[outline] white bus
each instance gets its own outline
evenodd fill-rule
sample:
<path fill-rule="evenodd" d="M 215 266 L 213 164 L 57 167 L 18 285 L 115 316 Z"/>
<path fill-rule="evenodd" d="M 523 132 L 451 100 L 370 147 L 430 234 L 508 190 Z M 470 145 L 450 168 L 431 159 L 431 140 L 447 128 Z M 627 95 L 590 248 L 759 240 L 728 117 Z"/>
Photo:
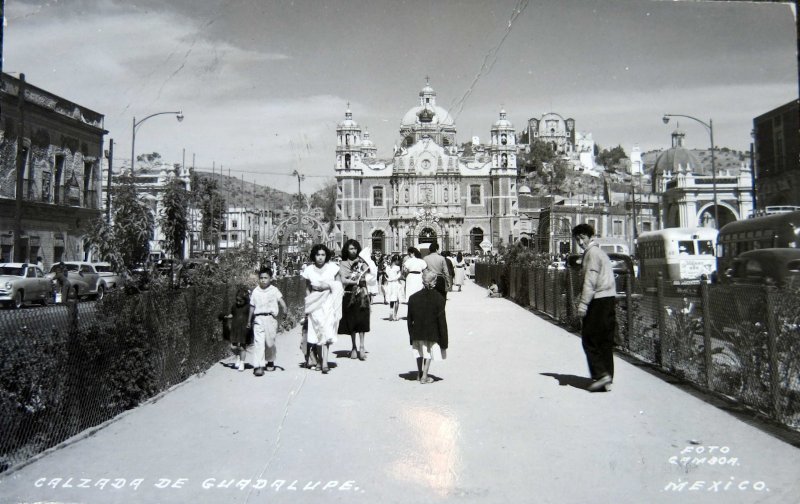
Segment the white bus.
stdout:
<path fill-rule="evenodd" d="M 669 228 L 662 230 L 643 233 L 636 239 L 637 253 L 640 263 L 639 272 L 641 281 L 647 286 L 654 286 L 659 272 L 662 273 L 664 279 L 676 284 L 698 283 L 703 274 L 710 278 L 716 270 L 716 259 L 715 254 L 718 231 L 712 228 Z"/>

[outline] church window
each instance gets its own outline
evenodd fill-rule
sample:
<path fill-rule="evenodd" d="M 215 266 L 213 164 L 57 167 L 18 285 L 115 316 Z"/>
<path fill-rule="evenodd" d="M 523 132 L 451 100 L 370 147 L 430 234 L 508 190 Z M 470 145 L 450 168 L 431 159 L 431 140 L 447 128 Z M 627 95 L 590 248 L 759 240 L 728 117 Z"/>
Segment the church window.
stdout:
<path fill-rule="evenodd" d="M 622 235 L 622 224 L 623 224 L 621 220 L 614 220 L 613 223 L 613 235 L 616 236 Z"/>
<path fill-rule="evenodd" d="M 507 134 L 503 133 L 502 135 L 501 133 L 501 144 L 503 145 L 507 145 Z"/>
<path fill-rule="evenodd" d="M 477 205 L 481 204 L 481 186 L 476 184 L 477 185 L 470 185 L 470 204 Z"/>
<path fill-rule="evenodd" d="M 374 186 L 373 189 L 373 207 L 384 207 L 384 186 Z"/>
<path fill-rule="evenodd" d="M 508 166 L 508 161 L 507 154 L 503 153 L 501 156 L 501 165 L 503 168 L 507 168 Z"/>
<path fill-rule="evenodd" d="M 231 227 L 232 229 L 236 229 L 238 226 L 238 221 L 234 219 L 233 221 L 232 219 Z"/>
<path fill-rule="evenodd" d="M 351 163 L 351 155 L 349 154 L 345 154 L 345 169 L 350 169 Z"/>
<path fill-rule="evenodd" d="M 430 102 L 430 98 L 428 97 L 426 97 L 425 102 L 427 104 L 431 103 Z"/>
<path fill-rule="evenodd" d="M 346 134 L 345 137 L 345 145 L 348 146 L 350 145 L 350 134 Z"/>
<path fill-rule="evenodd" d="M 449 191 L 447 187 L 446 186 L 443 190 L 443 198 L 444 202 L 448 202 L 449 196 Z"/>

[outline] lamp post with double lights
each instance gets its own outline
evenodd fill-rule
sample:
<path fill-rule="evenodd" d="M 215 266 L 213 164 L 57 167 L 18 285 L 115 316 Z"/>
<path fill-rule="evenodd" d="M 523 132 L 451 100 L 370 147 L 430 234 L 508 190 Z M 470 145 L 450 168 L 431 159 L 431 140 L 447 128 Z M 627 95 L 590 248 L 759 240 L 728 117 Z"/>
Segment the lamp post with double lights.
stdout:
<path fill-rule="evenodd" d="M 131 150 L 131 178 L 134 174 L 135 158 L 135 150 L 136 130 L 142 123 L 151 118 L 160 115 L 165 115 L 167 114 L 176 115 L 178 122 L 182 122 L 184 116 L 181 109 L 178 111 L 168 111 L 151 114 L 138 121 L 136 121 L 135 115 L 133 118 Z"/>
<path fill-rule="evenodd" d="M 693 120 L 704 126 L 708 131 L 710 136 L 711 154 L 711 164 L 712 174 L 713 194 L 714 216 L 716 230 L 720 228 L 719 216 L 718 216 L 716 172 L 714 148 L 713 127 L 713 122 L 710 118 L 707 123 L 697 118 L 688 115 L 674 114 L 664 114 L 662 118 L 663 124 L 668 124 L 670 120 L 670 117 L 681 117 Z"/>

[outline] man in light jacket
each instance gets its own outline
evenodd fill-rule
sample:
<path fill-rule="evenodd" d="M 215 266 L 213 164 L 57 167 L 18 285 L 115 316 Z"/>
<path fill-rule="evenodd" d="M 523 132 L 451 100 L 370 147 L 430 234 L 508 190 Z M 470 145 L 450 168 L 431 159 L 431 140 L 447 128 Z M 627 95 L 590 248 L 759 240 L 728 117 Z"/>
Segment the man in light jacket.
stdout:
<path fill-rule="evenodd" d="M 582 318 L 582 343 L 593 382 L 589 385 L 588 390 L 594 392 L 604 390 L 609 392 L 614 373 L 613 356 L 613 347 L 616 322 L 615 304 L 616 288 L 612 266 L 609 257 L 600 247 L 594 236 L 594 230 L 589 224 L 579 224 L 572 229 L 572 235 L 584 251 L 582 263 L 583 273 L 583 285 L 577 314 Z"/>

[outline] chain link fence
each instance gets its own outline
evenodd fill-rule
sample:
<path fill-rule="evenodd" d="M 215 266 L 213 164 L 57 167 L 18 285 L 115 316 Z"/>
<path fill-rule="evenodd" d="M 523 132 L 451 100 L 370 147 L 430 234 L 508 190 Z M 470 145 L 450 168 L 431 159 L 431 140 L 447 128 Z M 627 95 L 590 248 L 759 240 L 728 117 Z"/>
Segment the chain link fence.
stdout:
<path fill-rule="evenodd" d="M 641 361 L 653 364 L 666 372 L 691 382 L 704 389 L 730 398 L 792 429 L 800 431 L 800 289 L 779 289 L 773 286 L 729 285 L 712 285 L 702 281 L 699 285 L 675 285 L 666 281 L 657 281 L 655 287 L 644 287 L 624 273 L 617 278 L 617 331 L 615 339 L 617 349 Z M 581 272 L 573 269 L 528 268 L 501 264 L 477 263 L 475 271 L 475 282 L 486 288 L 494 279 L 504 296 L 551 318 L 574 331 L 580 330 L 580 321 L 576 315 L 582 284 Z"/>
<path fill-rule="evenodd" d="M 230 354 L 229 344 L 222 339 L 222 323 L 219 317 L 228 311 L 235 298 L 236 284 L 210 284 L 182 289 L 157 288 L 133 294 L 122 291 L 109 293 L 101 301 L 85 303 L 70 302 L 55 306 L 0 311 L 0 330 L 3 359 L 0 368 L 0 473 L 81 432 L 102 423 L 198 373 L 206 370 Z M 279 331 L 292 328 L 303 315 L 305 284 L 301 277 L 277 278 L 273 283 L 281 290 L 289 310 L 288 316 L 282 320 Z"/>

